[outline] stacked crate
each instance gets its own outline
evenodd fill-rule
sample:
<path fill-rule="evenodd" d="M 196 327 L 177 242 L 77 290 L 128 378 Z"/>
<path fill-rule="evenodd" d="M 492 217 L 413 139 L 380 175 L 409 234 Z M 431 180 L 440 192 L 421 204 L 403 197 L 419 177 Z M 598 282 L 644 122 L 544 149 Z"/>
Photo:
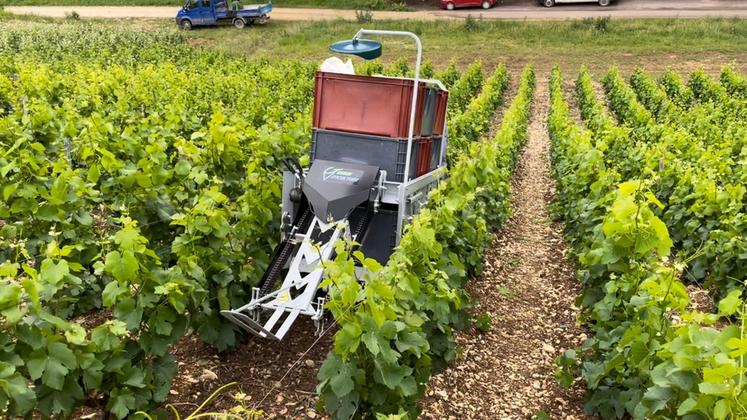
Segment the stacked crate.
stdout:
<path fill-rule="evenodd" d="M 318 72 L 316 78 L 313 124 L 312 158 L 375 165 L 386 171 L 388 180 L 399 182 L 404 180 L 408 133 L 414 81 L 409 79 L 363 76 Z M 421 82 L 418 87 L 418 99 L 416 105 L 414 134 L 410 160 L 410 179 L 426 174 L 436 168 L 441 162 L 441 144 L 444 131 L 448 92 L 432 88 Z"/>

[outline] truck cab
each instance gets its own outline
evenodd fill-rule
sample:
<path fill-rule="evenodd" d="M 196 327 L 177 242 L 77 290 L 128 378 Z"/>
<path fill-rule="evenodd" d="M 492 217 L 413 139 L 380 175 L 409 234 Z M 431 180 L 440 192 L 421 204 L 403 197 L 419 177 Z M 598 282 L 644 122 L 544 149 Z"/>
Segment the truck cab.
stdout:
<path fill-rule="evenodd" d="M 252 24 L 257 23 L 261 24 L 269 20 L 269 14 L 272 10 L 272 4 L 250 5 L 239 7 L 238 10 L 233 10 L 230 6 L 229 0 L 187 0 L 177 14 L 175 19 L 177 24 L 184 30 L 190 30 L 196 26 L 205 26 L 232 25 L 240 29 Z"/>

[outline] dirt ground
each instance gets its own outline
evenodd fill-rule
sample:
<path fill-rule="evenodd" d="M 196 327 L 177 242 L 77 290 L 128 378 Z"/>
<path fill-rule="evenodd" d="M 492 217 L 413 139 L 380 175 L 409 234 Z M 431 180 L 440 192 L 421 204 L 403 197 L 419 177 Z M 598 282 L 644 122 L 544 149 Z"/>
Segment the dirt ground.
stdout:
<path fill-rule="evenodd" d="M 552 360 L 564 350 L 577 345 L 585 338 L 584 332 L 576 323 L 577 309 L 573 303 L 580 290 L 573 267 L 566 259 L 561 225 L 550 221 L 548 207 L 554 191 L 549 167 L 549 141 L 545 123 L 549 106 L 546 77 L 540 77 L 537 83 L 528 141 L 514 179 L 511 197 L 513 216 L 497 234 L 493 245 L 485 257 L 485 271 L 481 277 L 470 282 L 467 289 L 475 301 L 474 314 L 488 313 L 492 327 L 486 334 L 473 329 L 459 333 L 456 339 L 464 354 L 447 371 L 432 378 L 424 405 L 424 419 L 494 419 L 527 418 L 544 412 L 552 418 L 575 419 L 587 418 L 583 412 L 583 390 L 578 386 L 568 390 L 560 388 L 553 376 Z"/>
<path fill-rule="evenodd" d="M 316 410 L 317 397 L 315 391 L 317 383 L 316 375 L 332 346 L 332 338 L 336 329 L 334 325 L 326 335 L 320 338 L 314 336 L 314 324 L 305 318 L 297 322 L 283 342 L 278 342 L 248 337 L 247 342 L 234 351 L 223 354 L 216 354 L 215 350 L 194 337 L 185 337 L 173 351 L 178 363 L 178 372 L 173 384 L 169 400 L 184 417 L 193 411 L 217 389 L 228 383 L 237 382 L 236 386 L 226 389 L 202 412 L 227 411 L 239 404 L 251 409 L 261 410 L 264 414 L 263 419 L 316 418 L 322 417 Z M 245 395 L 238 400 L 234 396 L 238 393 Z"/>
<path fill-rule="evenodd" d="M 577 19 L 591 17 L 610 16 L 615 18 L 691 18 L 712 16 L 717 17 L 747 17 L 747 2 L 734 0 L 618 0 L 608 7 L 603 8 L 593 4 L 562 4 L 550 9 L 540 6 L 538 1 L 528 0 L 499 0 L 496 7 L 486 10 L 476 8 L 447 11 L 436 8 L 429 2 L 417 10 L 408 12 L 374 11 L 373 18 L 378 20 L 403 19 L 431 20 L 449 18 L 463 19 L 470 15 L 488 19 Z M 62 17 L 74 10 L 83 18 L 173 18 L 179 7 L 157 6 L 5 6 L 4 10 L 17 14 L 31 14 L 52 17 Z M 339 19 L 356 20 L 355 10 L 298 8 L 274 8 L 270 16 L 272 20 L 285 21 L 330 20 Z"/>

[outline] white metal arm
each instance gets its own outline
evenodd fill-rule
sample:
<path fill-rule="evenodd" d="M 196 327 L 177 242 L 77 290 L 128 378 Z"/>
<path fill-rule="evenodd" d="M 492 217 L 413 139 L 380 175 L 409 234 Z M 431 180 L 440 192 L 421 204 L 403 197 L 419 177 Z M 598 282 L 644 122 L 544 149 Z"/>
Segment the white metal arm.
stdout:
<path fill-rule="evenodd" d="M 418 90 L 420 79 L 420 72 L 422 57 L 422 45 L 418 36 L 411 32 L 405 31 L 375 30 L 360 29 L 356 34 L 353 39 L 359 39 L 364 36 L 369 35 L 409 37 L 414 40 L 417 47 L 417 53 L 413 89 L 408 132 L 408 139 L 403 181 L 399 189 L 399 215 L 397 224 L 396 241 L 398 244 L 402 236 L 403 220 L 405 212 L 406 186 L 410 180 L 410 165 L 415 124 L 416 109 L 418 97 Z"/>
<path fill-rule="evenodd" d="M 409 182 L 409 170 L 411 155 L 412 143 L 414 135 L 416 108 L 418 96 L 418 87 L 420 79 L 420 71 L 422 56 L 422 45 L 418 36 L 411 32 L 403 31 L 375 30 L 361 29 L 356 34 L 353 39 L 359 39 L 364 36 L 368 35 L 391 36 L 409 37 L 415 41 L 417 48 L 417 53 L 414 82 L 412 99 L 408 132 L 408 145 L 406 154 L 405 171 L 403 183 Z"/>

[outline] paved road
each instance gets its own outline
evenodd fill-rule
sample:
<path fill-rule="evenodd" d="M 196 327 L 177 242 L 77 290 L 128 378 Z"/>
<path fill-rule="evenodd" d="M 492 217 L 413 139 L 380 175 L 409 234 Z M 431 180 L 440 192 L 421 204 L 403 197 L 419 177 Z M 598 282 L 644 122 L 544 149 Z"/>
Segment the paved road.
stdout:
<path fill-rule="evenodd" d="M 567 4 L 548 9 L 528 0 L 499 0 L 499 5 L 489 10 L 475 9 L 466 9 L 449 12 L 441 10 L 430 10 L 407 12 L 373 12 L 374 19 L 409 19 L 432 20 L 446 18 L 464 18 L 468 15 L 480 15 L 484 18 L 497 19 L 561 19 L 609 16 L 616 18 L 648 18 L 747 17 L 747 0 L 619 0 L 611 6 L 602 8 L 594 4 Z M 74 9 L 81 17 L 96 18 L 174 18 L 178 7 L 148 6 L 5 6 L 6 11 L 18 14 L 33 14 L 52 17 L 63 17 Z M 309 20 L 356 19 L 354 10 L 287 8 L 274 8 L 270 18 L 274 20 L 290 21 Z"/>

